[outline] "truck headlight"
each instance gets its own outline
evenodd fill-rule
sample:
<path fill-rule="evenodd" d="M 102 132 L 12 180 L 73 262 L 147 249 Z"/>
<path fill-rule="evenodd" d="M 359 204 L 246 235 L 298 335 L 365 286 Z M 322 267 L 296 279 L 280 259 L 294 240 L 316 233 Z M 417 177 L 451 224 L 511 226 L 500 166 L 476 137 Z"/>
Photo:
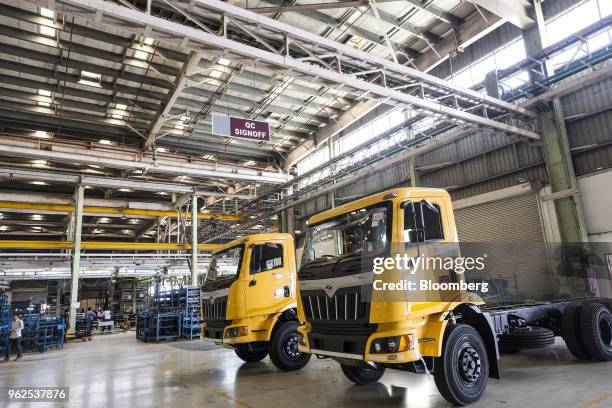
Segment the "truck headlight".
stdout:
<path fill-rule="evenodd" d="M 412 339 L 412 335 L 400 335 L 402 336 L 385 337 L 376 339 L 372 341 L 370 352 L 374 354 L 386 354 L 406 351 L 414 348 Z"/>
<path fill-rule="evenodd" d="M 248 334 L 248 326 L 241 326 L 239 327 L 235 327 L 227 329 L 225 333 L 225 337 L 229 338 L 247 336 Z"/>

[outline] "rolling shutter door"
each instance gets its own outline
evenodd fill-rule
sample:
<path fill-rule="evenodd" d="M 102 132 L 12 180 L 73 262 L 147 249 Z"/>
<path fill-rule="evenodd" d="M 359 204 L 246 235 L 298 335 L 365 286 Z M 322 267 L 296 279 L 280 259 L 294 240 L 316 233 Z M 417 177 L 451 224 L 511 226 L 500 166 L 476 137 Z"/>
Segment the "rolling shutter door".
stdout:
<path fill-rule="evenodd" d="M 544 300 L 553 298 L 554 293 L 553 278 L 548 263 L 538 202 L 535 193 L 528 193 L 455 210 L 455 218 L 463 256 L 481 256 L 486 253 L 485 272 L 472 272 L 473 276 L 467 276 L 470 281 L 483 279 L 489 282 L 491 293 L 483 295 L 488 304 L 508 303 L 518 303 L 535 300 Z"/>

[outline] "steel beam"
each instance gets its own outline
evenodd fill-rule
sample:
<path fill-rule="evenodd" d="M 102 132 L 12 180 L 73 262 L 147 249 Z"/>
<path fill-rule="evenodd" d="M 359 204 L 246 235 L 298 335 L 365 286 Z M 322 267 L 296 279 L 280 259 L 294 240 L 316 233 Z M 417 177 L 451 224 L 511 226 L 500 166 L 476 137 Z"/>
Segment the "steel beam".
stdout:
<path fill-rule="evenodd" d="M 180 218 L 180 211 L 168 211 L 144 209 L 105 207 L 99 207 L 83 206 L 80 211 L 89 215 L 103 215 L 121 217 L 146 217 L 150 218 L 159 217 Z M 2 201 L 0 204 L 0 209 L 11 210 L 30 210 L 57 213 L 73 213 L 76 209 L 74 204 L 49 204 L 29 203 L 10 201 Z M 198 213 L 198 219 L 209 220 L 237 221 L 241 219 L 241 215 L 231 214 Z M 192 214 L 187 214 L 187 218 L 191 218 Z"/>
<path fill-rule="evenodd" d="M 59 172 L 22 169 L 16 168 L 0 168 L 0 179 L 17 180 L 43 180 L 47 182 L 52 182 L 76 185 L 81 179 L 84 185 L 93 187 L 114 188 L 112 189 L 127 188 L 139 191 L 163 192 L 184 194 L 192 192 L 194 187 L 184 184 L 177 184 L 162 182 L 125 179 L 121 178 L 105 177 L 82 176 Z M 198 195 L 206 197 L 226 197 L 247 200 L 254 198 L 253 196 L 241 194 L 235 194 L 197 189 L 196 191 Z"/>
<path fill-rule="evenodd" d="M 75 190 L 75 200 L 73 217 L 72 246 L 71 280 L 70 290 L 71 294 L 69 320 L 70 333 L 75 334 L 76 324 L 76 313 L 78 308 L 79 278 L 80 269 L 81 241 L 84 191 L 84 186 L 80 183 Z"/>
<path fill-rule="evenodd" d="M 53 140 L 45 141 L 22 141 L 10 140 L 6 139 L 0 140 L 0 154 L 8 155 L 12 157 L 24 157 L 32 159 L 41 159 L 66 163 L 74 163 L 122 169 L 137 170 L 153 174 L 169 174 L 173 175 L 244 181 L 250 181 L 275 184 L 281 184 L 290 179 L 288 175 L 243 167 L 218 164 L 209 164 L 203 161 L 199 163 L 189 160 L 150 155 L 134 152 L 126 152 L 127 149 L 109 149 L 99 148 L 93 149 L 81 148 L 70 145 L 62 145 Z M 43 147 L 51 147 L 46 151 Z"/>
<path fill-rule="evenodd" d="M 357 1 L 344 1 L 321 3 L 297 4 L 282 6 L 267 6 L 248 8 L 249 11 L 260 14 L 273 14 L 287 12 L 296 12 L 314 10 L 320 10 L 341 9 L 359 7 L 367 7 L 369 4 L 368 0 L 359 0 Z M 393 2 L 402 1 L 404 0 L 378 0 L 377 3 Z"/>
<path fill-rule="evenodd" d="M 501 18 L 507 20 L 514 25 L 522 29 L 526 29 L 534 24 L 534 20 L 530 18 L 529 13 L 531 6 L 527 0 L 513 0 L 509 1 L 489 0 L 469 0 L 474 4 L 483 8 L 495 14 Z"/>
<path fill-rule="evenodd" d="M 162 109 L 157 114 L 151 125 L 143 147 L 148 148 L 153 144 L 158 133 L 167 117 L 170 110 L 185 86 L 187 81 L 190 76 L 198 66 L 198 64 L 202 58 L 202 54 L 198 52 L 192 51 L 183 66 L 176 78 L 172 88 L 168 93 Z"/>
<path fill-rule="evenodd" d="M 151 37 L 167 40 L 175 40 L 193 49 L 206 48 L 213 52 L 223 53 L 232 58 L 248 60 L 256 60 L 270 67 L 280 68 L 285 74 L 289 68 L 292 76 L 322 84 L 326 86 L 340 88 L 359 96 L 363 96 L 396 106 L 409 107 L 440 115 L 460 125 L 471 124 L 489 128 L 530 139 L 539 139 L 539 135 L 532 131 L 503 123 L 443 105 L 433 100 L 425 99 L 348 75 L 257 48 L 197 29 L 125 8 L 103 0 L 58 0 L 63 4 L 77 6 L 87 14 L 98 12 L 102 17 L 101 21 L 107 21 L 104 16 L 111 17 L 115 23 L 123 22 L 124 26 L 140 33 L 144 32 L 145 27 L 151 27 Z M 484 96 L 480 93 L 456 86 L 448 82 L 408 67 L 400 65 L 384 59 L 266 17 L 248 11 L 217 0 L 195 0 L 188 3 L 194 8 L 201 8 L 202 12 L 214 13 L 225 18 L 233 19 L 276 35 L 290 36 L 291 40 L 311 44 L 316 44 L 322 52 L 333 52 L 340 58 L 371 65 L 384 70 L 388 76 L 402 78 L 407 81 L 416 81 L 486 105 L 521 116 L 534 117 L 533 113 L 509 103 Z"/>
<path fill-rule="evenodd" d="M 160 243 L 128 242 L 102 241 L 83 241 L 78 243 L 81 249 L 93 249 L 124 250 L 128 251 L 137 250 L 183 250 L 188 251 L 192 249 L 192 244 Z M 74 251 L 76 244 L 74 241 L 45 241 L 23 240 L 0 240 L 0 249 L 71 249 Z M 219 244 L 197 244 L 197 250 L 206 252 L 215 251 L 223 246 Z"/>

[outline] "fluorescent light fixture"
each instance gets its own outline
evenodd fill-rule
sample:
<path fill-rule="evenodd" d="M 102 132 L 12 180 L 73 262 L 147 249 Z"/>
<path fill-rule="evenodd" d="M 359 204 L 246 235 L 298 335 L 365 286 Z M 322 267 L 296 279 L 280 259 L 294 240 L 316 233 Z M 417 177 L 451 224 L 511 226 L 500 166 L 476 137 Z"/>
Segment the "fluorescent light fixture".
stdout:
<path fill-rule="evenodd" d="M 210 160 L 215 160 L 215 156 L 211 154 L 207 154 L 207 155 L 202 156 L 203 159 Z"/>
<path fill-rule="evenodd" d="M 105 139 L 100 139 L 98 143 L 106 145 L 111 145 L 114 143 L 109 140 Z"/>
<path fill-rule="evenodd" d="M 38 185 L 42 186 L 47 185 L 47 183 L 43 181 L 31 181 L 30 184 L 34 185 Z"/>
<path fill-rule="evenodd" d="M 47 165 L 47 161 L 43 159 L 38 159 L 37 160 L 33 160 L 30 162 L 34 165 L 39 166 L 45 166 Z"/>
<path fill-rule="evenodd" d="M 144 44 L 148 45 L 152 45 L 154 41 L 154 39 L 153 38 L 145 37 L 143 43 L 144 41 Z"/>
<path fill-rule="evenodd" d="M 135 219 L 133 218 L 128 220 L 128 224 L 133 224 L 131 225 L 138 224 L 141 222 L 139 219 Z"/>
<path fill-rule="evenodd" d="M 132 234 L 133 232 L 131 230 L 127 229 L 123 229 L 122 232 L 124 234 Z"/>
<path fill-rule="evenodd" d="M 221 77 L 223 73 L 219 71 L 213 70 L 212 70 L 210 75 L 214 78 L 221 78 Z"/>
<path fill-rule="evenodd" d="M 44 219 L 44 217 L 42 215 L 38 214 L 32 214 L 30 217 L 31 220 L 40 221 Z"/>
<path fill-rule="evenodd" d="M 134 57 L 138 59 L 145 60 L 147 60 L 149 55 L 147 52 L 139 50 L 136 50 L 134 54 Z"/>
<path fill-rule="evenodd" d="M 88 71 L 83 70 L 82 72 L 81 70 L 81 76 L 89 79 L 100 80 L 101 80 L 101 74 L 96 73 Z"/>
<path fill-rule="evenodd" d="M 165 196 L 169 194 L 168 193 L 163 191 L 159 191 L 161 192 L 157 192 L 156 194 L 161 196 Z"/>
<path fill-rule="evenodd" d="M 48 132 L 40 131 L 35 131 L 34 134 L 34 136 L 39 138 L 43 138 L 48 139 L 46 138 L 51 138 L 51 136 Z"/>
<path fill-rule="evenodd" d="M 227 66 L 228 65 L 232 62 L 224 58 L 220 58 L 218 61 L 219 64 Z"/>
<path fill-rule="evenodd" d="M 245 162 L 242 164 L 245 166 L 251 166 L 255 164 L 255 161 L 250 160 Z"/>
<path fill-rule="evenodd" d="M 99 234 L 104 233 L 104 230 L 102 229 L 95 229 L 91 232 L 94 234 Z"/>
<path fill-rule="evenodd" d="M 123 119 L 123 115 L 119 114 L 112 114 L 112 116 L 111 114 L 112 118 L 121 120 Z"/>
<path fill-rule="evenodd" d="M 186 127 L 182 126 L 184 125 L 179 124 L 175 125 L 175 129 L 180 130 L 182 130 Z"/>
<path fill-rule="evenodd" d="M 180 120 L 184 122 L 190 120 L 190 117 L 185 115 L 184 115 L 182 116 L 181 116 Z"/>
<path fill-rule="evenodd" d="M 129 188 L 121 188 L 116 191 L 123 192 L 132 192 L 133 190 Z"/>
<path fill-rule="evenodd" d="M 81 76 L 78 82 L 82 84 L 97 87 L 101 87 L 101 84 L 100 84 L 102 76 L 100 74 L 88 71 L 82 70 L 81 72 Z"/>
<path fill-rule="evenodd" d="M 40 14 L 41 16 L 53 19 L 55 14 L 54 11 L 43 7 L 41 7 L 40 10 Z"/>
<path fill-rule="evenodd" d="M 167 149 L 162 147 L 159 147 L 157 148 L 156 149 L 157 152 L 163 152 L 161 153 L 168 152 L 168 150 Z"/>
<path fill-rule="evenodd" d="M 127 105 L 123 104 L 115 104 L 116 108 L 116 109 L 121 110 L 125 110 L 127 109 Z"/>
<path fill-rule="evenodd" d="M 106 217 L 102 217 L 98 219 L 98 223 L 109 223 L 111 222 L 110 218 Z"/>
<path fill-rule="evenodd" d="M 41 26 L 40 24 L 39 29 L 40 34 L 50 37 L 55 37 L 56 33 L 56 31 L 54 28 L 42 25 Z"/>
<path fill-rule="evenodd" d="M 47 90 L 41 89 L 39 89 L 38 92 L 38 94 L 42 96 L 49 97 L 51 96 L 51 92 Z"/>
<path fill-rule="evenodd" d="M 50 107 L 50 103 L 49 102 L 39 101 L 36 103 L 40 106 L 46 107 Z"/>

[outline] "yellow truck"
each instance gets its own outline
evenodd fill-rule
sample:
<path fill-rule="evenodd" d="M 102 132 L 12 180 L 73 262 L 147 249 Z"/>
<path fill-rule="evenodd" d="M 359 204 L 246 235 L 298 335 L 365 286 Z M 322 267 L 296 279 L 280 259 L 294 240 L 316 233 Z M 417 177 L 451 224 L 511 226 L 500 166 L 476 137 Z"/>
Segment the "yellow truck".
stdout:
<path fill-rule="evenodd" d="M 309 362 L 310 355 L 299 352 L 297 344 L 297 329 L 298 325 L 296 303 L 296 273 L 295 250 L 293 238 L 290 234 L 282 233 L 255 234 L 230 242 L 213 254 L 206 280 L 201 289 L 202 338 L 234 350 L 237 356 L 246 362 L 257 362 L 269 356 L 274 365 L 284 371 L 301 369 Z"/>
<path fill-rule="evenodd" d="M 500 351 L 517 352 L 523 349 L 550 346 L 555 340 L 555 335 L 563 335 L 572 352 L 579 358 L 602 361 L 612 360 L 609 300 L 565 301 L 484 309 L 484 303 L 477 294 L 487 290 L 464 277 L 468 260 L 461 258 L 450 195 L 442 189 L 414 188 L 398 188 L 349 203 L 315 215 L 309 219 L 301 266 L 298 275 L 298 318 L 303 324 L 299 329 L 299 351 L 339 361 L 343 373 L 351 381 L 362 384 L 378 381 L 387 368 L 420 373 L 433 373 L 436 385 L 442 396 L 453 404 L 464 405 L 477 401 L 483 394 L 489 377 L 499 378 L 498 356 Z M 485 259 L 471 259 L 471 266 L 478 269 L 486 266 Z"/>

